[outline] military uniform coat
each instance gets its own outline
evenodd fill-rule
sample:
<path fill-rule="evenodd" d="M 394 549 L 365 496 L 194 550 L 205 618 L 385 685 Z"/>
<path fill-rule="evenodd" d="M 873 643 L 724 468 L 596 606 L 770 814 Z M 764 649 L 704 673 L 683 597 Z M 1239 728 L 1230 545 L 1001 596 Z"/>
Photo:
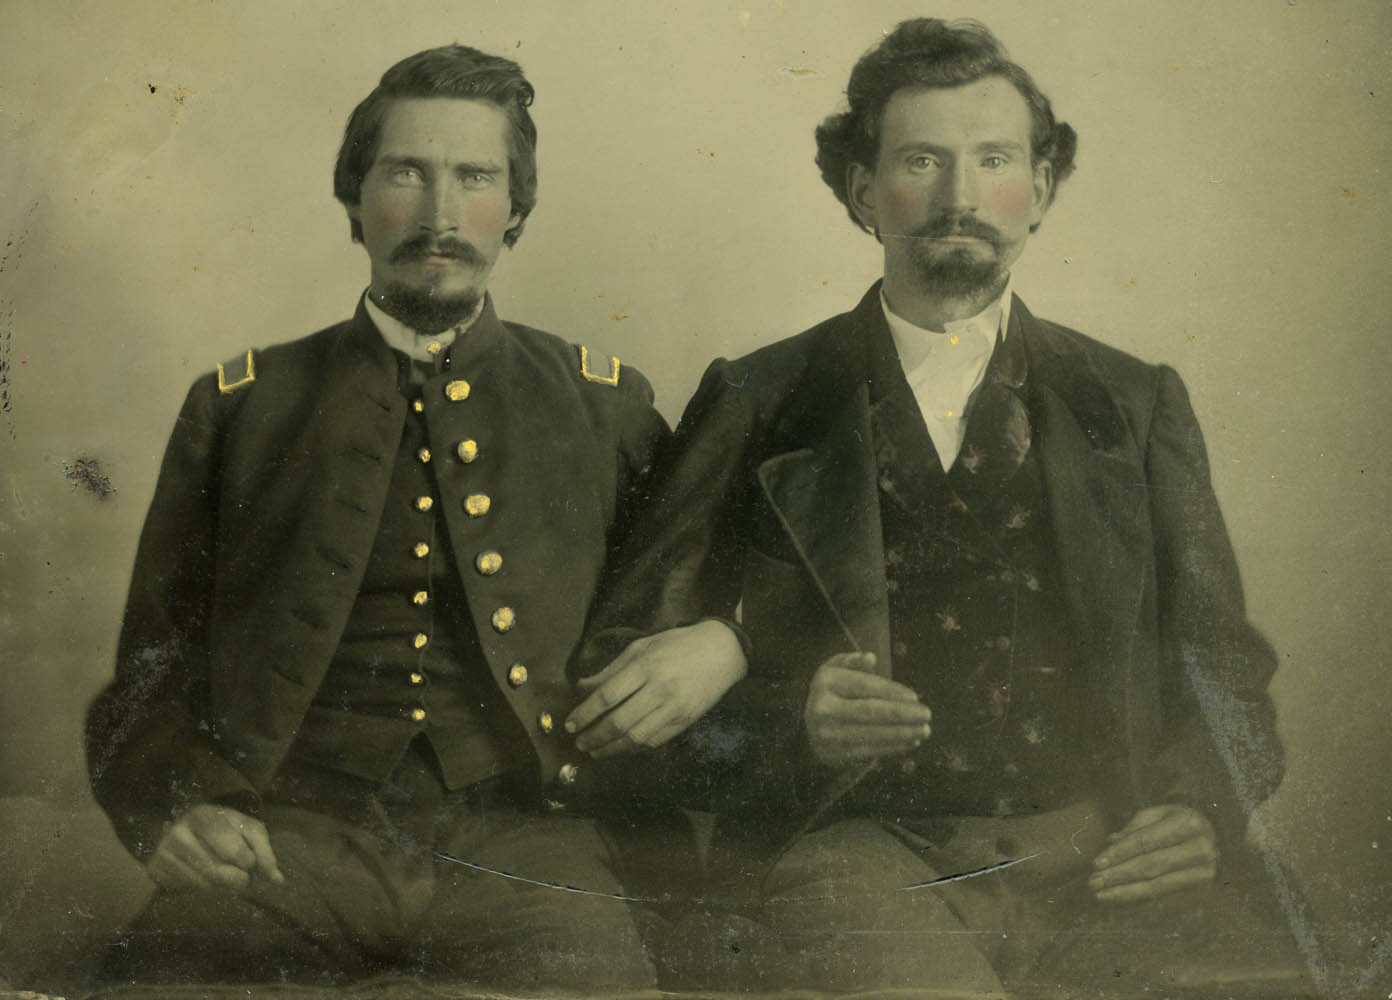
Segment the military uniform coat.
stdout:
<path fill-rule="evenodd" d="M 253 810 L 285 755 L 339 643 L 377 532 L 409 401 L 398 391 L 396 358 L 360 305 L 353 319 L 296 341 L 267 349 L 198 380 L 187 396 L 164 457 L 158 485 L 142 534 L 119 645 L 116 676 L 88 713 L 87 746 L 95 792 L 127 846 L 141 857 L 154 850 L 164 822 L 193 803 L 219 802 Z M 451 388 L 424 398 L 444 520 L 487 667 L 530 741 L 539 784 L 552 788 L 571 752 L 559 726 L 540 726 L 543 713 L 562 719 L 574 700 L 563 669 L 582 629 L 623 499 L 668 433 L 643 376 L 604 358 L 593 373 L 581 349 L 551 335 L 498 319 L 490 302 L 450 351 Z M 475 554 L 500 552 L 503 562 L 497 573 L 474 572 Z M 484 515 L 465 509 L 467 497 L 488 497 Z M 477 457 L 468 462 L 457 452 L 462 441 L 476 442 Z"/>
<path fill-rule="evenodd" d="M 884 674 L 894 673 L 866 355 L 872 344 L 892 345 L 876 285 L 855 310 L 733 362 L 712 363 L 678 427 L 670 459 L 655 470 L 648 504 L 616 565 L 614 585 L 597 612 L 577 672 L 597 670 L 634 636 L 709 616 L 740 617 L 750 653 L 750 674 L 667 755 L 674 772 L 722 816 L 717 835 L 755 870 L 862 778 L 866 769 L 832 774 L 812 761 L 802 716 L 812 673 L 830 655 L 851 650 L 873 651 Z M 1116 823 L 1144 804 L 1189 801 L 1217 820 L 1225 840 L 1239 840 L 1248 812 L 1275 789 L 1283 769 L 1268 688 L 1275 656 L 1246 619 L 1236 563 L 1211 486 L 1203 441 L 1180 378 L 1168 367 L 1150 365 L 1066 328 L 1033 317 L 1016 297 L 1007 336 L 1023 340 L 1029 362 L 1028 405 L 1079 668 L 1095 697 L 1088 708 L 1091 723 L 1113 751 L 1112 778 L 1101 792 Z"/>

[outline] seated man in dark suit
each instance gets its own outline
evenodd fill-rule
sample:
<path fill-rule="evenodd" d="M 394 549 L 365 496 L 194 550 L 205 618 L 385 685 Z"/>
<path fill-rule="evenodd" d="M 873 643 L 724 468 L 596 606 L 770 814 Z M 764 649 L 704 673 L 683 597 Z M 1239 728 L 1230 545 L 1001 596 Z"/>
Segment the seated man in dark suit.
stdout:
<path fill-rule="evenodd" d="M 981 25 L 905 21 L 855 65 L 847 109 L 818 128 L 818 166 L 853 220 L 883 245 L 884 275 L 854 310 L 734 362 L 715 361 L 686 411 L 576 666 L 592 694 L 569 718 L 583 749 L 603 758 L 662 743 L 710 710 L 672 745 L 667 764 L 709 793 L 718 817 L 710 893 L 727 908 L 702 934 L 688 921 L 669 949 L 676 977 L 718 985 L 999 989 L 1003 982 L 1135 990 L 1181 985 L 1205 963 L 1247 962 L 1228 946 L 1254 934 L 1258 961 L 1290 949 L 1277 917 L 1255 926 L 1231 884 L 1249 875 L 1242 844 L 1247 816 L 1279 784 L 1283 761 L 1267 689 L 1276 658 L 1247 620 L 1234 557 L 1211 486 L 1202 438 L 1179 376 L 1032 315 L 1012 290 L 1011 269 L 1073 167 L 1076 138 L 1029 76 Z"/>
<path fill-rule="evenodd" d="M 334 979 L 385 972 L 447 976 L 502 986 L 645 987 L 654 981 L 596 823 L 571 809 L 579 756 L 559 724 L 574 699 L 565 671 L 630 489 L 668 433 L 641 374 L 553 335 L 498 319 L 486 287 L 496 258 L 517 240 L 537 195 L 533 90 L 516 63 L 457 45 L 421 52 L 392 67 L 350 117 L 335 171 L 335 192 L 371 262 L 371 282 L 352 319 L 300 340 L 239 356 L 193 384 L 171 438 L 138 551 L 113 682 L 91 706 L 87 735 L 92 785 L 119 834 L 160 890 L 111 955 L 110 979 Z M 590 896 L 558 890 L 551 883 L 587 887 Z"/>

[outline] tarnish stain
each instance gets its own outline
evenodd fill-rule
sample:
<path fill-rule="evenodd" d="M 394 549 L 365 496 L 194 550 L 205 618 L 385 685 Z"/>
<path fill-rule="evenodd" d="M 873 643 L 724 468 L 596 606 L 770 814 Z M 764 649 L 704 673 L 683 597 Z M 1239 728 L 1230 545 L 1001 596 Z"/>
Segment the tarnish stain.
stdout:
<path fill-rule="evenodd" d="M 780 68 L 777 72 L 781 75 L 796 78 L 800 78 L 813 77 L 817 75 L 816 71 L 810 68 L 786 66 Z"/>
<path fill-rule="evenodd" d="M 10 359 L 12 351 L 12 336 L 14 311 L 13 302 L 6 296 L 0 299 L 0 412 L 3 416 L 10 438 L 16 437 L 16 426 L 13 413 L 13 403 L 10 387 Z"/>
<path fill-rule="evenodd" d="M 109 476 L 104 473 L 98 459 L 83 455 L 65 465 L 65 477 L 76 486 L 89 492 L 101 502 L 117 492 Z"/>
<path fill-rule="evenodd" d="M 1340 188 L 1342 198 L 1346 200 L 1353 200 L 1356 196 L 1356 192 L 1353 186 L 1349 185 L 1345 185 Z"/>

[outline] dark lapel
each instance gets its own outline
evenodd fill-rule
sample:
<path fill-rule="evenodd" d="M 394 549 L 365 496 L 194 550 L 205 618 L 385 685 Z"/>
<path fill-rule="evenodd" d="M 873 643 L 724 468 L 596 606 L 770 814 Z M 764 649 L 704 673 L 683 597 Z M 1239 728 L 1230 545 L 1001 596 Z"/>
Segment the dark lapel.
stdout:
<path fill-rule="evenodd" d="M 1128 719 L 1126 699 L 1134 659 L 1147 653 L 1134 647 L 1145 581 L 1154 573 L 1147 507 L 1146 473 L 1137 442 L 1109 384 L 1086 345 L 1065 332 L 1037 322 L 1017 297 L 1012 304 L 1009 337 L 1022 336 L 1029 354 L 1031 414 L 1051 518 L 1059 579 L 1068 605 L 1080 653 L 1118 722 Z"/>
<path fill-rule="evenodd" d="M 759 468 L 759 478 L 771 506 L 826 601 L 829 610 L 854 649 L 876 653 L 879 671 L 887 676 L 890 670 L 888 611 L 864 344 L 888 333 L 879 302 L 878 282 L 855 309 L 809 343 L 814 352 L 802 382 L 794 390 L 808 446 L 768 458 Z"/>

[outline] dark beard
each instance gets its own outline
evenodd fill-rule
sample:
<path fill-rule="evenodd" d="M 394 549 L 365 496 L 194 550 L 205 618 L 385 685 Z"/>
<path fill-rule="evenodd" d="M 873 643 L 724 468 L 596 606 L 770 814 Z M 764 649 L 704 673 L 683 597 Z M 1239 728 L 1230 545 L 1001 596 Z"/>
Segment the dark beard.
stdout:
<path fill-rule="evenodd" d="M 995 228 L 969 215 L 944 215 L 930 221 L 905 237 L 909 241 L 908 252 L 923 290 L 939 298 L 970 298 L 998 289 L 1004 278 L 1004 271 L 1000 265 L 1001 237 Z M 943 248 L 937 240 L 950 235 L 965 235 L 980 238 L 989 244 L 994 252 L 986 257 L 979 257 L 968 247 Z"/>
<path fill-rule="evenodd" d="M 419 333 L 436 334 L 455 326 L 472 316 L 478 308 L 482 293 L 471 290 L 442 296 L 432 287 L 413 287 L 394 281 L 383 289 L 372 291 L 373 300 L 388 314 Z"/>

